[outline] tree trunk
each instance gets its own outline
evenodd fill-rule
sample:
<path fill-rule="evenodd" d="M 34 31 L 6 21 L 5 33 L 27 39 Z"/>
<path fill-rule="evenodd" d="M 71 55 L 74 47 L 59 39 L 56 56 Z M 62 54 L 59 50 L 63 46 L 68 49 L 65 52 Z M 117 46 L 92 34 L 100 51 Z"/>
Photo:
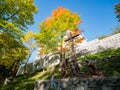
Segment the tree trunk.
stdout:
<path fill-rule="evenodd" d="M 32 50 L 31 48 L 31 53 L 28 57 L 24 67 L 24 72 L 22 73 L 26 73 L 25 72 L 27 68 L 28 67 L 26 67 L 29 60 L 32 54 L 35 50 L 37 48 L 33 48 Z"/>
<path fill-rule="evenodd" d="M 17 72 L 17 69 L 19 68 L 17 68 L 19 64 L 20 60 L 16 60 L 12 65 L 10 69 L 10 76 L 11 74 L 14 78 Z"/>
<path fill-rule="evenodd" d="M 24 72 L 22 73 L 27 73 L 25 72 L 27 68 L 27 64 L 32 54 L 31 53 L 28 57 L 24 67 Z"/>

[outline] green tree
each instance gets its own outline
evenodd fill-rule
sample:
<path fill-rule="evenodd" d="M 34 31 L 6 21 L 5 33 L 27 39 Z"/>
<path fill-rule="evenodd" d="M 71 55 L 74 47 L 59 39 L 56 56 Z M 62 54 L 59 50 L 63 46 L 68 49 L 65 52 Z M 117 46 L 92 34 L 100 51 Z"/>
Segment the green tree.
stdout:
<path fill-rule="evenodd" d="M 27 55 L 26 49 L 27 49 L 23 44 L 18 42 L 18 41 L 13 38 L 15 37 L 5 32 L 1 32 L 0 35 L 0 66 L 4 66 L 5 68 L 6 69 L 10 71 L 8 73 L 4 73 L 5 70 L 3 70 L 3 72 L 6 76 L 7 75 L 12 71 L 15 71 L 16 73 L 18 66 L 19 68 L 20 63 L 24 61 L 22 60 L 25 60 Z"/>
<path fill-rule="evenodd" d="M 63 37 L 65 33 L 69 30 L 76 30 L 74 29 L 78 28 L 79 25 L 81 21 L 80 20 L 80 16 L 76 15 L 78 14 L 74 12 L 74 13 L 71 11 L 67 9 L 62 7 L 58 7 L 57 9 L 52 11 L 52 15 L 44 20 L 40 25 L 40 32 L 36 35 L 36 39 L 40 46 L 41 47 L 43 48 L 44 52 L 50 53 L 53 52 L 57 52 L 56 48 L 58 47 L 58 43 L 60 44 L 61 48 L 61 53 L 62 51 L 62 42 L 64 41 Z"/>
<path fill-rule="evenodd" d="M 102 34 L 104 35 L 98 36 L 96 37 L 99 39 L 103 39 L 109 37 L 111 35 Z"/>
<path fill-rule="evenodd" d="M 115 34 L 120 33 L 120 27 L 118 26 L 116 26 L 115 30 L 112 31 L 112 34 Z"/>
<path fill-rule="evenodd" d="M 120 21 L 120 3 L 119 3 L 115 5 L 115 8 L 114 8 L 117 15 L 118 21 Z"/>
<path fill-rule="evenodd" d="M 37 10 L 37 9 L 35 5 L 34 4 L 34 0 L 1 0 L 0 3 L 0 31 L 6 31 L 6 32 L 11 34 L 15 36 L 19 39 L 21 36 L 22 35 L 23 35 L 22 31 L 26 31 L 25 30 L 27 27 L 27 25 L 30 25 L 34 23 L 33 20 L 34 19 L 33 16 L 35 12 L 36 14 Z"/>
<path fill-rule="evenodd" d="M 76 28 L 78 30 L 80 22 L 81 24 L 80 16 L 78 14 L 67 9 L 62 7 L 59 7 L 55 10 L 53 10 L 52 15 L 43 21 L 41 25 L 40 23 L 40 29 L 41 29 L 39 33 L 36 35 L 36 39 L 40 46 L 41 48 L 42 46 L 43 51 L 49 53 L 49 54 L 58 53 L 60 54 L 61 68 L 62 75 L 64 75 L 67 71 L 65 67 L 63 66 L 65 63 L 63 59 L 64 58 L 65 60 L 65 57 L 63 57 L 63 52 L 65 52 L 65 49 L 63 47 L 63 43 L 65 40 L 64 36 L 68 31 L 72 31 L 71 32 L 75 30 L 76 32 Z M 75 52 L 74 48 L 73 39 L 72 41 L 72 46 L 71 44 L 72 50 L 72 58 L 73 64 L 75 67 L 76 69 L 77 64 Z M 60 48 L 60 50 L 56 50 L 58 49 L 59 46 Z M 74 69 L 74 75 L 76 71 Z"/>
<path fill-rule="evenodd" d="M 2 65 L 9 69 L 14 70 L 16 68 L 16 64 L 18 66 L 21 61 L 25 60 L 28 53 L 27 51 L 28 49 L 23 44 L 21 39 L 24 35 L 24 31 L 26 30 L 28 25 L 32 25 L 34 23 L 33 19 L 34 14 L 37 13 L 37 8 L 34 3 L 34 0 L 0 0 L 0 65 Z"/>

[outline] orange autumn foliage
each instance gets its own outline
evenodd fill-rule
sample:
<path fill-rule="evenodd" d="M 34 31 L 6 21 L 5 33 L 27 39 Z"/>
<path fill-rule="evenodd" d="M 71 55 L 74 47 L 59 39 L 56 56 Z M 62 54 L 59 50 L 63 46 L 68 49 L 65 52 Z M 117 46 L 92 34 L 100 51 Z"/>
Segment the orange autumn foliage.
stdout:
<path fill-rule="evenodd" d="M 75 16 L 77 16 L 77 13 L 75 12 L 72 14 Z"/>
<path fill-rule="evenodd" d="M 57 17 L 63 15 L 67 12 L 67 9 L 64 8 L 60 6 L 59 5 L 58 9 L 52 11 L 52 15 L 53 17 Z"/>
<path fill-rule="evenodd" d="M 44 23 L 45 25 L 49 25 L 51 22 L 52 19 L 53 18 L 49 17 L 45 19 Z"/>
<path fill-rule="evenodd" d="M 45 19 L 44 24 L 46 25 L 48 25 L 53 21 L 51 20 L 65 14 L 68 10 L 60 6 L 57 8 L 57 9 L 52 11 L 52 16 Z"/>
<path fill-rule="evenodd" d="M 40 38 L 42 42 L 43 40 L 43 44 L 45 44 L 46 52 L 47 50 L 50 51 L 48 50 L 53 51 L 64 52 L 68 49 L 62 47 L 66 45 L 61 46 L 63 45 L 57 45 L 57 43 L 62 43 L 60 42 L 64 40 L 63 38 L 65 37 L 61 38 L 62 35 L 63 37 L 63 33 L 64 35 L 67 31 L 68 29 L 71 32 L 73 32 L 72 35 L 78 35 L 75 37 L 76 39 L 79 34 L 81 34 L 81 31 L 78 29 L 79 25 L 82 21 L 81 22 L 80 17 L 76 12 L 72 12 L 72 11 L 60 6 L 58 8 L 52 11 L 52 15 L 44 20 L 42 24 L 40 25 L 41 29 L 41 31 L 43 31 L 42 30 L 46 32 L 48 31 L 48 34 L 46 34 L 47 33 L 42 32 L 44 34 L 41 34 L 41 38 L 42 36 L 43 38 L 44 39 Z M 49 43 L 46 43 L 46 40 L 48 39 L 45 40 L 44 37 L 46 38 L 48 38 L 48 35 L 49 35 L 50 38 L 54 40 L 48 40 L 47 42 L 51 42 L 50 43 L 49 45 Z M 51 44 L 52 44 L 53 41 L 53 43 L 56 42 L 53 48 L 49 48 L 50 45 Z M 50 37 L 55 36 L 55 39 L 54 37 L 52 38 Z"/>
<path fill-rule="evenodd" d="M 71 31 L 73 35 L 81 34 L 83 31 L 78 28 L 76 28 L 76 29 Z"/>
<path fill-rule="evenodd" d="M 38 51 L 38 52 L 40 56 L 43 52 L 43 51 L 42 49 Z"/>
<path fill-rule="evenodd" d="M 68 49 L 67 48 L 63 48 L 63 52 L 67 51 Z"/>
<path fill-rule="evenodd" d="M 79 24 L 78 25 L 83 21 L 79 20 L 75 22 L 77 23 L 75 24 Z"/>
<path fill-rule="evenodd" d="M 75 43 L 82 43 L 83 39 L 84 40 L 86 39 L 83 37 L 79 38 L 78 37 L 75 41 Z"/>
<path fill-rule="evenodd" d="M 57 8 L 57 9 L 52 11 L 52 15 L 49 17 L 45 19 L 44 24 L 47 26 L 51 26 L 52 24 L 52 22 L 56 21 L 58 19 L 62 16 L 62 17 L 66 16 L 66 17 L 70 15 L 71 15 L 72 18 L 77 18 L 75 17 L 79 18 L 78 14 L 75 12 L 74 13 L 71 11 L 67 9 L 60 6 Z M 75 20 L 77 21 L 74 21 L 74 24 L 78 25 L 83 21 L 79 20 Z"/>
<path fill-rule="evenodd" d="M 62 48 L 62 50 L 58 50 L 58 52 L 63 52 L 67 51 L 67 48 Z"/>
<path fill-rule="evenodd" d="M 76 35 L 81 33 L 81 32 L 77 27 L 76 29 L 71 31 L 73 35 Z"/>
<path fill-rule="evenodd" d="M 57 46 L 56 51 L 60 52 L 64 52 L 68 50 L 67 48 L 63 47 L 62 46 L 61 44 Z"/>

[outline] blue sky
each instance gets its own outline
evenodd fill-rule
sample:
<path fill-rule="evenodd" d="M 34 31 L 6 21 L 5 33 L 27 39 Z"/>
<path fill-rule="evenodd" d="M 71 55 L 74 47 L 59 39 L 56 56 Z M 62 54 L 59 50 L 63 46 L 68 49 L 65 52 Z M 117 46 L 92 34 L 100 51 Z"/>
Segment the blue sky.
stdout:
<path fill-rule="evenodd" d="M 114 9 L 114 5 L 119 2 L 120 2 L 120 0 L 35 0 L 35 4 L 37 5 L 38 9 L 38 14 L 36 14 L 34 18 L 35 24 L 29 27 L 29 29 L 33 30 L 35 32 L 39 32 L 40 29 L 38 27 L 39 24 L 47 17 L 51 15 L 52 11 L 53 10 L 57 8 L 58 6 L 62 6 L 74 12 L 76 12 L 81 16 L 81 20 L 83 21 L 80 25 L 80 29 L 85 31 L 83 33 L 88 40 L 89 41 L 94 39 L 98 36 L 105 34 L 109 34 L 110 33 L 114 30 L 117 25 L 120 25 L 116 16 Z"/>
<path fill-rule="evenodd" d="M 31 26 L 29 26 L 29 30 L 32 30 L 37 33 L 40 29 L 38 27 L 39 24 L 47 17 L 51 15 L 52 11 L 52 10 L 57 9 L 58 6 L 61 6 L 70 10 L 74 12 L 76 12 L 81 16 L 81 20 L 83 21 L 80 25 L 80 29 L 85 31 L 83 33 L 85 37 L 86 37 L 88 41 L 94 40 L 97 36 L 100 36 L 104 34 L 109 34 L 114 30 L 116 26 L 120 25 L 120 23 L 119 23 L 114 10 L 114 5 L 120 2 L 120 0 L 35 0 L 35 3 L 38 8 L 38 14 L 36 14 L 34 18 L 35 24 Z"/>

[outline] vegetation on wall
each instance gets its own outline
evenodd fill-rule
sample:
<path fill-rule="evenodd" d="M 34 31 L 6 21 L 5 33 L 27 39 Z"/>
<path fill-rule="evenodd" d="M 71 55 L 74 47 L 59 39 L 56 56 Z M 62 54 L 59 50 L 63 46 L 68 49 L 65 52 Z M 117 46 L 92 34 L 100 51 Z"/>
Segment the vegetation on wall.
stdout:
<path fill-rule="evenodd" d="M 116 76 L 120 76 L 120 64 L 119 66 L 120 60 L 120 48 L 116 49 L 111 49 L 107 50 L 94 54 L 86 56 L 81 58 L 81 57 L 77 59 L 81 62 L 85 62 L 83 61 L 90 60 L 97 61 L 97 63 L 100 69 L 104 71 L 106 74 L 106 76 L 112 76 L 112 77 Z M 88 72 L 89 71 L 87 67 L 82 67 L 82 71 Z"/>
<path fill-rule="evenodd" d="M 100 40 L 111 36 L 116 34 L 120 33 L 120 27 L 118 26 L 116 26 L 114 30 L 113 30 L 111 34 L 105 35 L 107 34 L 100 35 L 102 36 L 98 36 L 96 37 Z"/>

